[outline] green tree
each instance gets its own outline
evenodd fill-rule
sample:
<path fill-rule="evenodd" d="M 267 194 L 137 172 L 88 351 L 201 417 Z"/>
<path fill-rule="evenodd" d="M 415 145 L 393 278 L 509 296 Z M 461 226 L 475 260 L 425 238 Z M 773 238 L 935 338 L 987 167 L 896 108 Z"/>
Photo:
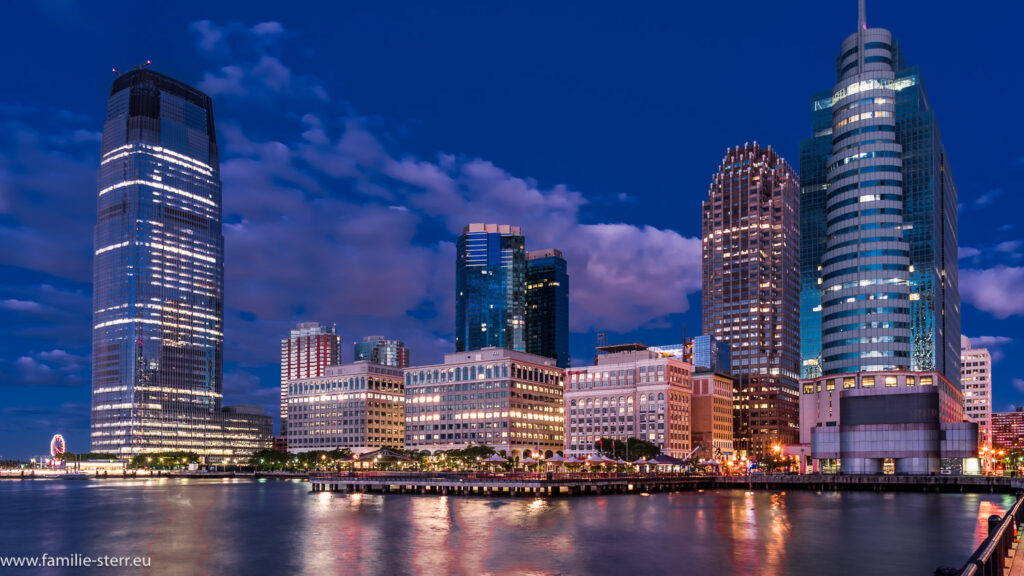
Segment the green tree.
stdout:
<path fill-rule="evenodd" d="M 788 464 L 788 459 L 776 451 L 770 451 L 758 461 L 758 468 L 765 472 L 773 472 L 779 470 Z"/>
<path fill-rule="evenodd" d="M 653 443 L 638 438 L 630 437 L 625 441 L 609 438 L 601 438 L 595 445 L 599 452 L 610 458 L 615 459 L 619 458 L 631 462 L 641 458 L 649 459 L 660 454 L 661 450 L 659 446 Z"/>

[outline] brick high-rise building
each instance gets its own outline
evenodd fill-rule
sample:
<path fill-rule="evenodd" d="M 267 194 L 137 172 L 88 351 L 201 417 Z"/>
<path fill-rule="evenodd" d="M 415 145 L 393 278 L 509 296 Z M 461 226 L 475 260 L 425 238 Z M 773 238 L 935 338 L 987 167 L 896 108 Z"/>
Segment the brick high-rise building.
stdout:
<path fill-rule="evenodd" d="M 734 448 L 756 459 L 776 446 L 798 441 L 799 283 L 799 180 L 794 170 L 772 149 L 754 143 L 728 150 L 711 184 L 707 201 L 703 203 L 703 263 L 702 268 L 703 332 L 730 345 L 733 375 L 737 376 L 734 391 Z"/>

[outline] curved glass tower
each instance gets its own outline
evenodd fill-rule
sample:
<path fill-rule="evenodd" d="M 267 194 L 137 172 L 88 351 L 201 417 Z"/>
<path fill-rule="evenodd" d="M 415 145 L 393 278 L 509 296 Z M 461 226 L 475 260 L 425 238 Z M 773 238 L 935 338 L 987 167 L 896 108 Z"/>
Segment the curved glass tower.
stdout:
<path fill-rule="evenodd" d="M 844 40 L 838 62 L 838 81 L 832 92 L 832 156 L 826 169 L 828 185 L 825 201 L 826 247 L 821 261 L 822 317 L 822 366 L 824 375 L 861 371 L 906 370 L 910 368 L 909 246 L 903 237 L 902 147 L 896 140 L 895 96 L 896 92 L 895 54 L 890 31 L 882 29 L 862 29 Z"/>
<path fill-rule="evenodd" d="M 136 70 L 119 77 L 112 85 L 102 143 L 102 157 L 99 171 L 94 266 L 92 450 L 126 455 L 163 450 L 193 450 L 206 453 L 221 433 L 219 418 L 222 392 L 224 242 L 221 230 L 221 185 L 211 100 L 208 96 L 180 82 L 149 70 Z"/>
<path fill-rule="evenodd" d="M 815 95 L 812 119 L 815 135 L 801 144 L 802 295 L 801 376 L 805 378 L 860 372 L 937 370 L 958 384 L 960 313 L 957 279 L 957 232 L 956 191 L 935 119 L 917 68 L 905 66 L 899 44 L 886 29 L 866 27 L 862 9 L 859 30 L 843 41 L 837 63 L 837 81 L 830 93 Z"/>
<path fill-rule="evenodd" d="M 957 195 L 938 127 L 917 68 L 905 66 L 899 44 L 888 30 L 866 26 L 864 0 L 860 0 L 858 30 L 843 41 L 836 62 L 836 82 L 831 90 L 813 96 L 812 121 L 814 136 L 801 144 L 801 443 L 810 446 L 812 464 L 820 470 L 850 473 L 959 473 L 977 467 L 977 424 L 964 422 L 959 359 L 960 309 L 957 279 Z"/>

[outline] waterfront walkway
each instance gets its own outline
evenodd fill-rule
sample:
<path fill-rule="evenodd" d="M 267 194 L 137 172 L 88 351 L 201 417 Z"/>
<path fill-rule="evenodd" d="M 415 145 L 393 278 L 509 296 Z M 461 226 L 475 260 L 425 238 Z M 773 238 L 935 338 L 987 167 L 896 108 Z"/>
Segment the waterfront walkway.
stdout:
<path fill-rule="evenodd" d="M 315 472 L 310 474 L 309 481 L 314 492 L 363 492 L 515 496 L 522 495 L 546 496 L 717 489 L 775 490 L 800 489 L 829 491 L 848 490 L 939 492 L 1015 493 L 1024 489 L 1024 480 L 1017 478 L 974 476 L 894 476 L 792 475 L 715 476 L 674 473 L 542 473 L 522 472 L 498 473 L 463 472 Z"/>

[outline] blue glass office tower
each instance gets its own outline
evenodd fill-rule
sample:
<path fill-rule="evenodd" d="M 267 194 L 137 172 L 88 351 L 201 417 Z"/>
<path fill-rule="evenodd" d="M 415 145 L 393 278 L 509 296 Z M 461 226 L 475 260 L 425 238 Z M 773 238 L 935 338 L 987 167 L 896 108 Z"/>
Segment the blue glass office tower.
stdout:
<path fill-rule="evenodd" d="M 374 364 L 403 368 L 407 368 L 410 364 L 410 357 L 409 350 L 401 340 L 388 339 L 383 336 L 369 336 L 354 344 L 354 361 L 367 361 Z"/>
<path fill-rule="evenodd" d="M 731 357 L 729 344 L 709 335 L 700 335 L 691 339 L 692 351 L 692 361 L 695 369 L 727 373 L 732 373 Z"/>
<path fill-rule="evenodd" d="M 960 306 L 957 279 L 957 193 L 938 128 L 918 68 L 905 65 L 900 46 L 888 30 L 866 27 L 862 6 L 860 29 L 844 41 L 836 65 L 836 86 L 812 97 L 813 137 L 801 143 L 801 378 L 851 373 L 901 370 L 941 372 L 951 383 L 959 383 Z"/>
<path fill-rule="evenodd" d="M 567 264 L 560 251 L 554 249 L 527 252 L 526 301 L 526 352 L 555 359 L 558 367 L 565 368 L 570 365 L 569 346 L 569 301 Z"/>
<path fill-rule="evenodd" d="M 224 242 L 221 230 L 221 185 L 211 99 L 194 88 L 144 68 L 122 75 L 113 82 L 103 134 L 95 232 L 91 450 L 125 455 L 164 450 L 192 450 L 211 457 L 235 454 L 241 438 L 237 422 L 251 422 L 260 447 L 269 439 L 269 416 L 232 411 L 232 431 L 227 431 L 222 406 Z"/>
<path fill-rule="evenodd" d="M 456 352 L 499 347 L 526 351 L 526 255 L 524 238 L 518 226 L 493 224 L 468 224 L 457 242 L 456 283 Z"/>

